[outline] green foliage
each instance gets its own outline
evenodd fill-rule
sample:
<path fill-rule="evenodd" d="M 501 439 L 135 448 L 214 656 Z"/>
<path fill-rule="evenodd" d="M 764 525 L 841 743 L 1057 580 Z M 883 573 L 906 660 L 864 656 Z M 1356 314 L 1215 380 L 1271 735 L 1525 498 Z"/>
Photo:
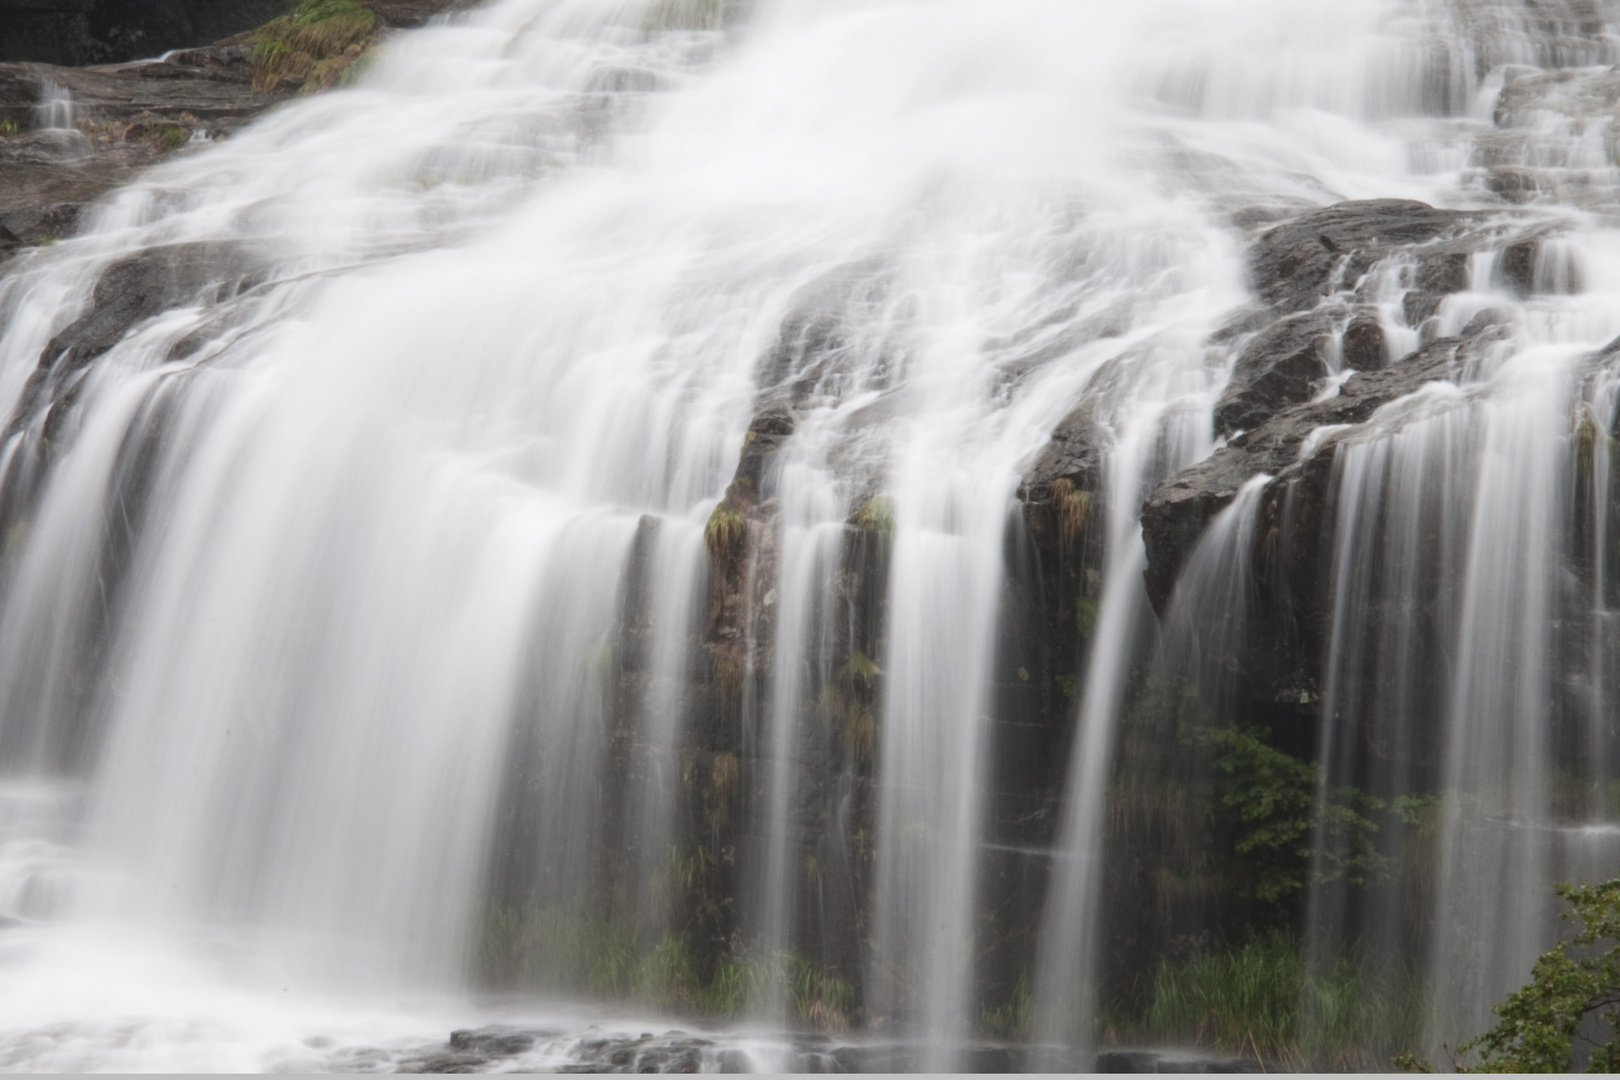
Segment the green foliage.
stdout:
<path fill-rule="evenodd" d="M 20 133 L 19 125 L 13 120 L 6 118 L 0 120 L 0 137 L 10 138 L 14 137 Z"/>
<path fill-rule="evenodd" d="M 1276 930 L 1230 950 L 1200 949 L 1178 962 L 1163 957 L 1154 972 L 1148 1005 L 1136 1021 L 1113 1019 L 1115 1029 L 1163 1041 L 1182 1042 L 1279 1061 L 1295 1069 L 1318 1068 L 1361 1069 L 1377 1067 L 1395 1051 L 1420 1044 L 1422 1008 L 1420 980 L 1414 971 L 1400 970 L 1379 984 L 1360 957 L 1347 954 L 1313 972 L 1292 935 Z"/>
<path fill-rule="evenodd" d="M 1249 893 L 1262 901 L 1277 902 L 1306 885 L 1315 854 L 1317 882 L 1344 880 L 1355 886 L 1377 885 L 1388 879 L 1390 861 L 1377 850 L 1376 839 L 1383 823 L 1415 824 L 1426 801 L 1406 797 L 1391 803 L 1348 786 L 1322 790 L 1320 768 L 1268 745 L 1260 728 L 1230 727 L 1195 728 L 1195 740 L 1214 751 L 1219 803 L 1233 813 L 1237 834 L 1234 850 L 1250 871 Z"/>
<path fill-rule="evenodd" d="M 302 82 L 302 93 L 331 88 L 347 68 L 357 60 L 374 39 L 376 17 L 372 11 L 351 0 L 301 0 L 293 11 L 266 24 L 251 34 L 254 88 L 263 91 L 273 90 L 283 82 Z"/>
<path fill-rule="evenodd" d="M 1533 967 L 1530 981 L 1493 1009 L 1500 1021 L 1486 1033 L 1459 1046 L 1460 1055 L 1480 1051 L 1480 1061 L 1460 1072 L 1565 1072 L 1573 1070 L 1577 1041 L 1590 1051 L 1587 1072 L 1620 1072 L 1620 878 L 1598 884 L 1555 886 L 1555 892 L 1572 906 L 1563 916 L 1581 924 L 1575 936 L 1543 954 Z M 1422 1071 L 1427 1063 L 1409 1059 L 1397 1063 Z M 1600 1030 L 1599 1041 L 1586 1033 Z M 1603 942 L 1609 943 L 1607 950 L 1596 951 Z M 1572 946 L 1579 954 L 1570 956 Z"/>

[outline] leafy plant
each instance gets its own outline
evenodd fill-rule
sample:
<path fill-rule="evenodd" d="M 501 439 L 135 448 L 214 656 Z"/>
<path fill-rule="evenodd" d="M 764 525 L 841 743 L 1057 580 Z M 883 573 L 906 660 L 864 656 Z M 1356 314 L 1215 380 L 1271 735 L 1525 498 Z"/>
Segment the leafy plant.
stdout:
<path fill-rule="evenodd" d="M 19 127 L 15 121 L 8 118 L 0 119 L 0 137 L 13 137 L 19 134 Z"/>
<path fill-rule="evenodd" d="M 1460 1072 L 1569 1072 L 1574 1068 L 1577 1043 L 1589 1052 L 1586 1072 L 1620 1072 L 1620 877 L 1598 884 L 1555 886 L 1555 892 L 1572 906 L 1563 916 L 1581 925 L 1570 940 L 1560 942 L 1535 962 L 1530 981 L 1493 1009 L 1500 1020 L 1492 1029 L 1458 1047 L 1461 1056 L 1480 1051 L 1480 1059 Z M 1433 1071 L 1429 1063 L 1409 1054 L 1396 1058 L 1396 1064 L 1410 1071 Z M 1607 950 L 1597 951 L 1599 944 L 1607 942 Z"/>
<path fill-rule="evenodd" d="M 1317 804 L 1320 787 L 1320 766 L 1300 760 L 1266 743 L 1261 728 L 1235 727 L 1200 727 L 1195 733 L 1199 743 L 1214 750 L 1220 803 L 1234 812 L 1239 831 L 1234 850 L 1252 869 L 1251 893 L 1259 899 L 1273 903 L 1306 885 L 1313 854 L 1317 855 L 1317 881 L 1345 880 L 1354 885 L 1376 884 L 1388 876 L 1388 860 L 1377 850 L 1375 838 L 1392 804 L 1351 787 L 1329 788 L 1319 809 Z M 1404 801 L 1394 811 L 1395 820 L 1409 819 L 1416 811 Z M 1320 850 L 1315 850 L 1318 811 L 1322 830 Z"/>

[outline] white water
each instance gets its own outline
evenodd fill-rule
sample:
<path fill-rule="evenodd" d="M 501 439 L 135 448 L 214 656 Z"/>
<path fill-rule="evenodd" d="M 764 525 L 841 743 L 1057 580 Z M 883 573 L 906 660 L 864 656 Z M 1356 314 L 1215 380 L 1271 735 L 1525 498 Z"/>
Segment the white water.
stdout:
<path fill-rule="evenodd" d="M 737 873 L 758 884 L 747 928 L 767 950 L 796 948 L 805 870 L 793 838 L 812 688 L 832 682 L 833 565 L 844 521 L 875 491 L 893 498 L 894 534 L 881 650 L 869 966 L 856 972 L 871 1012 L 923 1037 L 923 1067 L 952 1068 L 977 1019 L 975 925 L 991 746 L 991 674 L 1007 518 L 1019 473 L 1078 402 L 1099 399 L 1110 436 L 1107 580 L 1085 683 L 1039 991 L 1053 1009 L 1084 996 L 1092 963 L 1107 760 L 1143 601 L 1136 503 L 1145 485 L 1209 450 L 1209 412 L 1231 357 L 1203 342 L 1246 294 L 1231 209 L 1396 195 L 1462 203 L 1482 197 L 1469 154 L 1492 97 L 1470 58 L 1539 59 L 1499 11 L 1475 34 L 1398 2 L 1209 4 L 951 0 L 928 3 L 761 2 L 722 28 L 700 4 L 683 27 L 655 5 L 587 0 L 502 0 L 393 43 L 360 87 L 282 109 L 229 141 L 171 161 L 117 196 L 87 235 L 34 254 L 0 282 L 0 401 L 11 407 L 47 341 L 76 315 L 106 262 L 159 242 L 238 241 L 267 281 L 223 308 L 185 307 L 150 320 L 94 364 L 34 511 L 5 538 L 9 572 L 0 623 L 1 742 L 18 809 L 6 811 L 0 899 L 8 898 L 0 1061 L 18 1068 L 328 1068 L 354 1047 L 408 1048 L 528 1007 L 484 1004 L 471 988 L 495 837 L 518 837 L 524 895 L 553 908 L 585 904 L 611 836 L 612 673 L 627 571 L 643 514 L 661 518 L 649 563 L 653 640 L 636 736 L 656 780 L 628 797 L 638 896 L 652 895 L 673 832 L 691 625 L 702 618 L 700 528 L 727 486 L 758 398 L 784 393 L 765 364 L 788 317 L 809 303 L 842 326 L 842 341 L 793 402 L 799 421 L 781 456 L 775 647 L 764 697 L 761 839 Z M 1457 787 L 1487 781 L 1521 745 L 1546 651 L 1509 633 L 1543 617 L 1535 562 L 1550 540 L 1495 527 L 1553 522 L 1551 460 L 1574 358 L 1613 336 L 1619 244 L 1594 221 L 1573 241 L 1589 291 L 1524 305 L 1519 358 L 1482 382 L 1484 443 L 1521 467 L 1475 501 L 1459 694 L 1450 705 L 1448 773 Z M 107 495 L 133 471 L 129 435 L 162 417 L 163 438 L 120 575 L 102 572 L 130 509 Z M 1515 883 L 1551 880 L 1522 836 L 1490 848 Z M 5 448 L 19 470 L 37 455 L 37 423 Z M 1448 870 L 1442 896 L 1478 896 L 1481 885 Z M 204 325 L 208 344 L 176 360 L 169 348 Z M 1538 934 L 1531 919 L 1514 929 L 1513 966 Z M 1435 33 L 1458 47 L 1433 76 Z M 1454 832 L 1448 868 L 1474 862 Z"/>

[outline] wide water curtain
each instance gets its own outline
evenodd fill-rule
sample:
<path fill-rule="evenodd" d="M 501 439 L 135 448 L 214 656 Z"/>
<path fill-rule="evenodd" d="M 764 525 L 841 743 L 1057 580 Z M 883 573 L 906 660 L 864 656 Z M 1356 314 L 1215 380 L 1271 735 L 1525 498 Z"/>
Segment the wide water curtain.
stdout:
<path fill-rule="evenodd" d="M 0 973 L 0 1059 L 42 1067 L 338 1067 L 356 1047 L 443 1044 L 452 1025 L 545 1026 L 553 1066 L 595 1054 L 575 1011 L 704 1019 L 713 1067 L 1094 1068 L 1098 1053 L 1169 1044 L 1295 1066 L 1373 1067 L 1477 1033 L 1558 932 L 1552 882 L 1614 874 L 1619 503 L 1613 496 L 1620 320 L 1612 66 L 1620 11 L 1606 0 L 1143 1 L 1069 0 L 496 0 L 389 39 L 345 89 L 298 99 L 219 143 L 181 151 L 102 203 L 79 234 L 0 265 L 0 938 L 28 944 Z M 1264 1026 L 1224 996 L 1248 963 L 1276 990 Z M 73 125 L 73 106 L 45 92 L 38 125 Z M 516 1043 L 462 1041 L 456 1052 L 517 1056 Z"/>

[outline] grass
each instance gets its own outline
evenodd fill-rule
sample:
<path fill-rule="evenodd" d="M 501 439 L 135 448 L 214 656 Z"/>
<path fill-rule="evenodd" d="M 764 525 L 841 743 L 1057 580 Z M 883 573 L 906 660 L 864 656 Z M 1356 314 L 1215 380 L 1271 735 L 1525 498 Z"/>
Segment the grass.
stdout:
<path fill-rule="evenodd" d="M 1069 478 L 1059 478 L 1052 483 L 1052 502 L 1057 513 L 1060 535 L 1065 546 L 1070 546 L 1083 533 L 1090 516 L 1091 496 L 1089 492 L 1078 490 Z"/>
<path fill-rule="evenodd" d="M 730 1019 L 785 1001 L 803 1026 L 819 1030 L 844 1030 L 854 1005 L 854 989 L 840 974 L 788 950 L 721 958 L 706 981 L 688 946 L 678 935 L 665 933 L 654 939 L 639 937 L 631 920 L 590 914 L 582 908 L 534 905 L 524 910 L 499 908 L 487 919 L 480 958 L 484 972 L 500 985 L 588 994 L 601 999 L 624 1000 L 660 1009 Z M 692 860 L 677 853 L 671 858 L 690 874 Z"/>
<path fill-rule="evenodd" d="M 376 14 L 351 0 L 301 0 L 293 11 L 266 24 L 251 34 L 254 89 L 261 91 L 274 90 L 284 82 L 301 83 L 301 94 L 330 88 L 374 41 Z"/>
<path fill-rule="evenodd" d="M 1401 969 L 1384 981 L 1374 978 L 1360 955 L 1343 955 L 1313 972 L 1292 935 L 1277 931 L 1228 950 L 1203 948 L 1178 961 L 1162 958 L 1153 973 L 1146 1006 L 1135 1017 L 1109 1022 L 1116 1035 L 1195 1045 L 1280 1063 L 1295 1070 L 1319 1069 L 1386 1070 L 1395 1054 L 1421 1047 L 1426 1009 L 1417 974 Z"/>

